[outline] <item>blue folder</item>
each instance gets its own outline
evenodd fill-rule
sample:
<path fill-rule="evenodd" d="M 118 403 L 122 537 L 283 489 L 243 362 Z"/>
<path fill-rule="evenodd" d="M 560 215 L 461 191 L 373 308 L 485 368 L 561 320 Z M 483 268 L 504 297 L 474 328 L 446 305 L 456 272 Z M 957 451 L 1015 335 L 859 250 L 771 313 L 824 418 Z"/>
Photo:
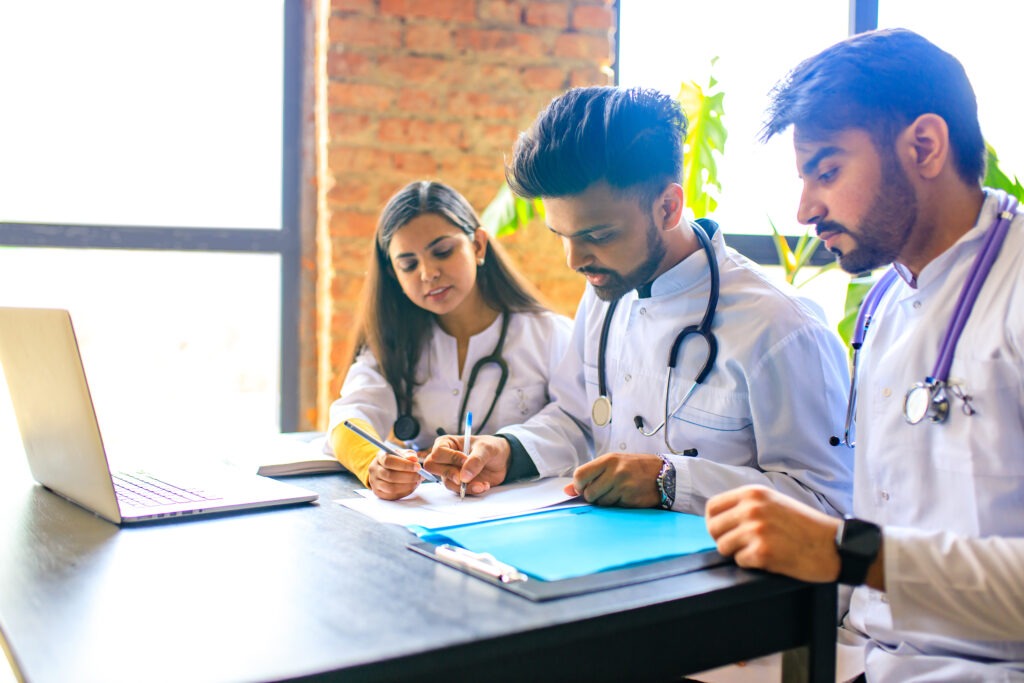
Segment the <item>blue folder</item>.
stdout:
<path fill-rule="evenodd" d="M 477 553 L 486 553 L 528 575 L 529 580 L 510 582 L 492 580 L 496 584 L 537 601 L 660 578 L 726 562 L 714 549 L 716 544 L 707 532 L 703 517 L 663 510 L 580 506 L 549 510 L 507 518 L 433 529 L 411 528 L 422 540 L 409 548 L 440 560 L 433 552 L 441 544 L 455 545 Z"/>

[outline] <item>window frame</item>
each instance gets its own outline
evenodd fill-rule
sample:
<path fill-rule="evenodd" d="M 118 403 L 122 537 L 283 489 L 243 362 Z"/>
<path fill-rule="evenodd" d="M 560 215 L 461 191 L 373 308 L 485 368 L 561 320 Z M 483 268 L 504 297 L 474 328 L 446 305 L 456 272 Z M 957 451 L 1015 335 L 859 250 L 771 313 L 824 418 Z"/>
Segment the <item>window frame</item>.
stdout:
<path fill-rule="evenodd" d="M 735 233 L 725 231 L 729 245 L 755 262 L 765 265 L 778 265 L 778 255 L 773 236 L 761 234 Z M 875 29 L 878 25 L 878 8 L 879 0 L 849 0 L 849 35 Z M 834 257 L 820 244 L 808 263 L 813 266 L 823 266 L 835 261 Z M 621 41 L 615 41 L 615 63 L 612 67 L 618 85 L 619 70 L 618 66 Z M 621 13 L 616 10 L 616 35 L 621 35 Z M 795 247 L 799 238 L 795 236 L 785 236 L 791 247 Z M 616 0 L 616 9 L 623 3 L 630 0 Z"/>
<path fill-rule="evenodd" d="M 304 255 L 315 253 L 315 200 L 308 189 L 313 184 L 303 181 L 313 174 L 312 132 L 309 113 L 312 109 L 313 36 L 313 12 L 306 0 L 283 0 L 282 166 L 280 227 L 272 229 L 135 226 L 92 224 L 19 222 L 0 222 L 0 245 L 30 247 L 209 252 L 230 252 L 248 254 L 277 254 L 280 258 L 280 301 L 279 416 L 282 433 L 315 427 L 304 417 L 304 405 L 315 404 L 315 340 L 303 338 L 302 330 L 313 330 L 315 283 L 315 274 L 304 275 L 301 266 Z"/>

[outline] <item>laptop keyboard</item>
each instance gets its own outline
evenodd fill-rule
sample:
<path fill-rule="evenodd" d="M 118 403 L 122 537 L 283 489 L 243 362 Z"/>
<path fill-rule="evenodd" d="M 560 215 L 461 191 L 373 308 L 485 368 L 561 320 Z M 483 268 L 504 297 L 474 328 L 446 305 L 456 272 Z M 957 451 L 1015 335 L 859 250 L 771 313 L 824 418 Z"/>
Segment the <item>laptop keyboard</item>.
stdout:
<path fill-rule="evenodd" d="M 113 475 L 114 486 L 117 497 L 120 503 L 135 507 L 150 507 L 183 503 L 215 500 L 220 497 L 210 495 L 200 489 L 190 488 L 183 488 L 149 476 L 137 474 L 118 473 Z"/>

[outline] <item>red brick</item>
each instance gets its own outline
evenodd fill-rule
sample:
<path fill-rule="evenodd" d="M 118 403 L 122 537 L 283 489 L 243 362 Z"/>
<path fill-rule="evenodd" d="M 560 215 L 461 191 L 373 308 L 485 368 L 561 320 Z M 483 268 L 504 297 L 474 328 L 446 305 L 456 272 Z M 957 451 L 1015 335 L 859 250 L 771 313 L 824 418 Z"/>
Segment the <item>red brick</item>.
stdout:
<path fill-rule="evenodd" d="M 376 229 L 377 215 L 373 212 L 360 212 L 339 210 L 331 212 L 329 223 L 329 235 L 339 237 L 372 237 Z"/>
<path fill-rule="evenodd" d="M 404 35 L 404 47 L 413 52 L 431 54 L 451 54 L 453 42 L 453 30 L 447 26 L 431 24 L 407 25 Z"/>
<path fill-rule="evenodd" d="M 374 67 L 373 61 L 367 55 L 340 49 L 332 49 L 327 52 L 326 67 L 328 77 L 337 80 L 344 78 L 357 78 L 369 75 Z"/>
<path fill-rule="evenodd" d="M 396 171 L 406 174 L 411 174 L 412 177 L 425 176 L 433 176 L 437 171 L 437 163 L 433 154 L 428 152 L 401 151 L 392 153 L 391 158 L 392 163 L 391 168 Z"/>
<path fill-rule="evenodd" d="M 569 87 L 581 87 L 595 85 L 610 85 L 614 83 L 614 75 L 610 68 L 586 67 L 573 70 L 570 77 Z"/>
<path fill-rule="evenodd" d="M 358 114 L 343 112 L 334 112 L 328 116 L 328 132 L 329 144 L 345 141 L 349 142 L 360 141 L 367 142 L 372 141 L 376 131 L 376 122 L 366 114 Z"/>
<path fill-rule="evenodd" d="M 523 21 L 523 11 L 518 0 L 479 0 L 479 18 L 483 24 L 521 25 Z"/>
<path fill-rule="evenodd" d="M 523 70 L 522 79 L 522 86 L 528 90 L 537 90 L 560 91 L 566 89 L 568 81 L 568 74 L 566 69 L 559 66 L 540 66 L 538 67 L 528 67 Z"/>
<path fill-rule="evenodd" d="M 402 144 L 414 147 L 464 147 L 466 142 L 463 138 L 463 125 L 458 122 L 442 122 L 408 118 L 381 119 L 379 126 L 379 137 L 380 141 Z"/>
<path fill-rule="evenodd" d="M 573 9 L 572 14 L 571 26 L 575 29 L 582 30 L 605 30 L 614 28 L 615 24 L 613 12 L 608 6 L 578 6 Z"/>
<path fill-rule="evenodd" d="M 342 174 L 335 177 L 330 188 L 326 194 L 326 198 L 329 204 L 354 208 L 377 210 L 379 202 L 376 183 L 361 177 L 351 174 Z"/>
<path fill-rule="evenodd" d="M 607 36 L 600 36 L 574 33 L 561 35 L 556 38 L 554 53 L 557 57 L 572 59 L 584 59 L 595 60 L 608 59 L 611 54 L 611 46 Z"/>
<path fill-rule="evenodd" d="M 390 15 L 406 17 L 432 18 L 444 21 L 471 22 L 475 21 L 475 0 L 380 0 L 380 13 L 384 15 Z"/>
<path fill-rule="evenodd" d="M 547 51 L 546 45 L 540 37 L 534 34 L 514 31 L 466 29 L 456 32 L 455 39 L 455 44 L 458 49 L 465 50 L 475 54 L 484 53 L 511 60 L 519 60 L 546 55 Z"/>
<path fill-rule="evenodd" d="M 407 83 L 430 83 L 442 78 L 445 71 L 455 71 L 450 61 L 431 57 L 398 55 L 387 55 L 380 58 L 378 64 L 378 74 L 380 78 L 401 81 Z"/>
<path fill-rule="evenodd" d="M 498 189 L 504 177 L 503 159 L 500 153 L 488 154 L 467 153 L 444 159 L 440 171 L 446 177 L 479 180 L 492 180 L 494 185 L 494 192 Z"/>
<path fill-rule="evenodd" d="M 479 85 L 481 89 L 494 90 L 498 88 L 521 88 L 521 69 L 517 67 L 490 63 L 476 63 L 474 64 L 467 64 L 462 72 L 462 78 L 456 82 L 466 84 Z"/>
<path fill-rule="evenodd" d="M 436 93 L 432 91 L 407 88 L 401 90 L 398 95 L 396 103 L 398 109 L 402 111 L 411 112 L 418 112 L 434 111 L 438 106 L 438 98 Z"/>
<path fill-rule="evenodd" d="M 332 12 L 358 12 L 363 14 L 370 15 L 376 11 L 375 4 L 375 0 L 331 0 L 330 8 Z"/>
<path fill-rule="evenodd" d="M 513 98 L 505 100 L 480 92 L 453 93 L 448 102 L 448 113 L 452 115 L 467 118 L 474 118 L 508 120 L 516 120 L 521 112 L 522 103 L 521 99 Z"/>
<path fill-rule="evenodd" d="M 340 44 L 344 47 L 360 46 L 365 47 L 379 47 L 396 48 L 401 46 L 401 27 L 393 22 L 370 18 L 342 16 L 332 16 L 329 21 L 329 40 L 331 44 Z"/>
<path fill-rule="evenodd" d="M 391 167 L 390 153 L 375 147 L 338 145 L 327 148 L 327 161 L 330 172 L 334 174 L 357 171 L 362 172 L 372 172 Z"/>
<path fill-rule="evenodd" d="M 390 87 L 359 83 L 331 82 L 328 87 L 328 103 L 329 109 L 345 108 L 363 111 L 386 111 L 390 109 L 393 103 L 395 93 Z"/>
<path fill-rule="evenodd" d="M 515 125 L 492 125 L 485 126 L 483 133 L 483 140 L 481 144 L 486 144 L 489 146 L 496 146 L 500 149 L 510 149 L 517 138 L 520 131 L 520 127 Z"/>
<path fill-rule="evenodd" d="M 527 5 L 525 12 L 525 24 L 531 26 L 546 27 L 564 29 L 568 27 L 569 21 L 569 14 L 567 6 L 564 2 L 534 2 Z"/>
<path fill-rule="evenodd" d="M 373 232 L 369 235 L 362 235 L 355 237 L 347 237 L 335 236 L 330 239 L 331 251 L 330 257 L 332 264 L 330 272 L 331 277 L 339 275 L 354 275 L 362 277 L 368 267 L 373 241 Z"/>

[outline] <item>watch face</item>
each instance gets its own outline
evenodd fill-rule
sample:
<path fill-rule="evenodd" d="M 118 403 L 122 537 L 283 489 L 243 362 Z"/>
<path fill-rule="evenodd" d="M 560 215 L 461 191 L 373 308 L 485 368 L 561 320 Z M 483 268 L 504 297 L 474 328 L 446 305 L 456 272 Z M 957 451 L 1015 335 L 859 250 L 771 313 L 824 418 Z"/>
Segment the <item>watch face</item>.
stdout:
<path fill-rule="evenodd" d="M 881 541 L 881 530 L 877 525 L 858 519 L 850 518 L 845 520 L 841 529 L 841 537 L 839 543 L 840 552 L 845 555 L 851 555 L 857 557 L 873 559 L 878 553 Z"/>

